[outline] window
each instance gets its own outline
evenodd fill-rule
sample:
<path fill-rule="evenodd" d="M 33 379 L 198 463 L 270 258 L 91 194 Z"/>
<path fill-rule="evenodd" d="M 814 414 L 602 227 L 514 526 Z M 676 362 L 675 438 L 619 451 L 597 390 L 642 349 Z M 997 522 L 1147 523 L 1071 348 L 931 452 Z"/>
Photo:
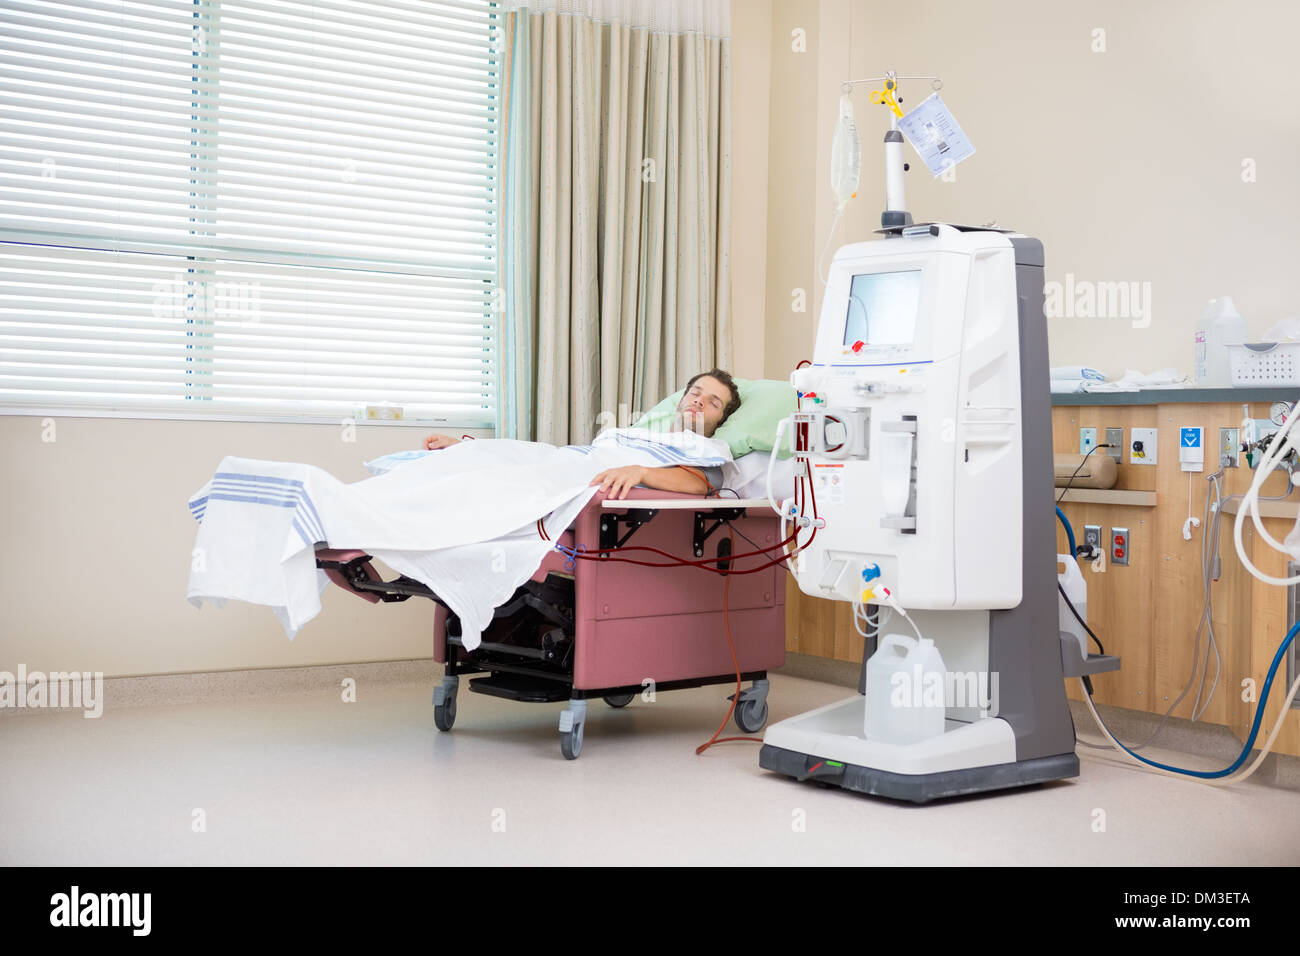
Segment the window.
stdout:
<path fill-rule="evenodd" d="M 139 0 L 25 0 L 0 8 L 0 107 L 7 119 L 0 154 L 0 401 L 4 411 L 87 410 L 120 414 L 187 414 L 336 420 L 386 402 L 403 408 L 403 417 L 490 428 L 496 421 L 498 349 L 495 303 L 499 107 L 498 12 L 489 0 Z"/>

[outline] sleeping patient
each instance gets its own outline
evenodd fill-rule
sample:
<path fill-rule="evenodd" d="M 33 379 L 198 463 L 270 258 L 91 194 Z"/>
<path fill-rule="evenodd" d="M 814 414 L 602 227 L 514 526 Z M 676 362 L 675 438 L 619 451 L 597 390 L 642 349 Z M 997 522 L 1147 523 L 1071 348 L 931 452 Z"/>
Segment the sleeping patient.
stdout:
<path fill-rule="evenodd" d="M 683 397 L 676 410 L 670 431 L 690 430 L 705 437 L 712 437 L 717 428 L 740 406 L 739 392 L 730 374 L 717 368 L 697 374 L 688 381 Z M 600 486 L 611 498 L 623 499 L 632 487 L 641 485 L 652 489 L 703 495 L 718 489 L 722 483 L 722 467 L 693 468 L 685 466 L 651 467 L 630 465 L 606 470 L 596 475 L 591 484 Z M 447 447 L 460 441 L 447 435 L 434 434 L 425 439 L 425 448 L 431 450 Z"/>

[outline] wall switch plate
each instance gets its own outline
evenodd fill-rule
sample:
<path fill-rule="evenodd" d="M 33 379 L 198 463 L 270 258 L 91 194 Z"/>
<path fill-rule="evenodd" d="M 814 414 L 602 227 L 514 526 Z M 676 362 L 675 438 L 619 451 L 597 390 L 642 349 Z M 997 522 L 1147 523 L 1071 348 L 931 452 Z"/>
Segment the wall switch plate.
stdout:
<path fill-rule="evenodd" d="M 1086 455 L 1094 448 L 1097 443 L 1097 429 L 1092 427 L 1080 428 L 1079 454 Z"/>
<path fill-rule="evenodd" d="M 1131 547 L 1129 528 L 1111 527 L 1110 559 L 1112 565 L 1126 566 L 1130 565 Z"/>
<path fill-rule="evenodd" d="M 1179 428 L 1179 453 L 1180 469 L 1185 472 L 1201 472 L 1204 468 L 1205 447 L 1204 434 L 1204 428 L 1200 426 Z"/>
<path fill-rule="evenodd" d="M 1105 428 L 1105 443 L 1108 445 L 1107 452 L 1117 463 L 1122 463 L 1124 450 L 1123 432 L 1123 428 Z"/>
<path fill-rule="evenodd" d="M 1220 427 L 1219 436 L 1218 454 L 1220 466 L 1234 468 L 1239 467 L 1240 446 L 1239 439 L 1239 429 L 1234 427 Z"/>
<path fill-rule="evenodd" d="M 1129 459 L 1129 464 L 1157 465 L 1158 435 L 1158 428 L 1130 428 Z"/>

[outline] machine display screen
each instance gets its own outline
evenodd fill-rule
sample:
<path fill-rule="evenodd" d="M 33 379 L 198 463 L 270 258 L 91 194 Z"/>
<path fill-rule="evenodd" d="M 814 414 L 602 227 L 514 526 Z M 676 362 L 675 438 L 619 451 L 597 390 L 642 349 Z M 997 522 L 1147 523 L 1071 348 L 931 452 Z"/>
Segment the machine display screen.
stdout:
<path fill-rule="evenodd" d="M 843 344 L 850 346 L 860 341 L 869 346 L 907 345 L 913 341 L 919 305 L 922 271 L 918 270 L 858 275 L 852 278 Z"/>

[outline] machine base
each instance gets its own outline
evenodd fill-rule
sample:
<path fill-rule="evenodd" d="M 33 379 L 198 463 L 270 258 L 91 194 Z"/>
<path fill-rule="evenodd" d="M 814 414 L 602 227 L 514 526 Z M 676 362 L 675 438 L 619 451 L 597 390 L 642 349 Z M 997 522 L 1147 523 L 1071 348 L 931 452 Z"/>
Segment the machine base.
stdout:
<path fill-rule="evenodd" d="M 802 780 L 812 780 L 825 786 L 835 786 L 861 793 L 920 803 L 942 798 L 1028 785 L 1079 776 L 1079 761 L 1077 755 L 1070 753 L 1004 764 L 925 774 L 901 774 L 829 760 L 764 744 L 759 753 L 759 767 Z"/>
<path fill-rule="evenodd" d="M 909 745 L 893 745 L 865 739 L 862 735 L 866 697 L 857 695 L 769 726 L 759 756 L 760 767 L 793 777 L 868 794 L 921 803 L 952 796 L 1010 788 L 1078 776 L 1080 763 L 1074 751 L 1017 761 L 1014 732 L 1004 720 L 992 717 L 969 723 L 948 719 L 944 734 Z"/>

